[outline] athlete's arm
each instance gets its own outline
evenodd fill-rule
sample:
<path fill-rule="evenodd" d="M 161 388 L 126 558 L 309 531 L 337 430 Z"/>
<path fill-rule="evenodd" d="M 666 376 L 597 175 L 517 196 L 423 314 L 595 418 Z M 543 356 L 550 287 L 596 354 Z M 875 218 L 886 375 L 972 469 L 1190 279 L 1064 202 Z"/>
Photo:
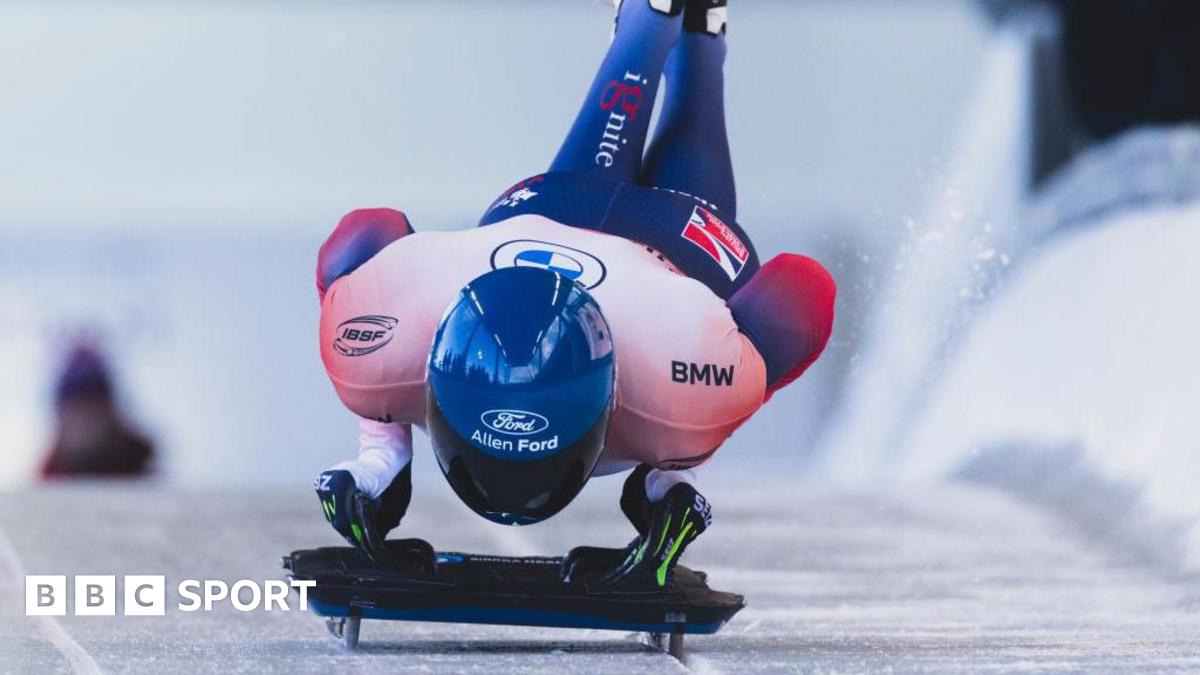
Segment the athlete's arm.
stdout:
<path fill-rule="evenodd" d="M 410 424 L 385 423 L 359 418 L 359 453 L 356 459 L 341 462 L 330 469 L 348 471 L 354 478 L 357 488 L 372 500 L 378 499 L 403 469 L 412 461 L 412 432 Z"/>
<path fill-rule="evenodd" d="M 323 298 L 326 291 L 337 279 L 352 272 L 389 244 L 413 232 L 411 225 L 403 212 L 388 208 L 357 209 L 345 215 L 319 250 L 316 274 L 316 280 L 319 296 Z"/>
<path fill-rule="evenodd" d="M 831 335 L 836 294 L 836 284 L 827 270 L 812 258 L 794 254 L 782 254 L 769 261 L 742 287 L 729 298 L 728 305 L 739 328 L 757 348 L 766 365 L 768 396 L 798 378 L 821 355 Z"/>
<path fill-rule="evenodd" d="M 384 544 L 386 535 L 399 524 L 411 500 L 411 425 L 389 424 L 360 419 L 360 450 L 358 458 L 340 463 L 316 477 L 314 484 L 325 518 L 344 538 L 367 558 L 376 562 L 390 558 Z"/>

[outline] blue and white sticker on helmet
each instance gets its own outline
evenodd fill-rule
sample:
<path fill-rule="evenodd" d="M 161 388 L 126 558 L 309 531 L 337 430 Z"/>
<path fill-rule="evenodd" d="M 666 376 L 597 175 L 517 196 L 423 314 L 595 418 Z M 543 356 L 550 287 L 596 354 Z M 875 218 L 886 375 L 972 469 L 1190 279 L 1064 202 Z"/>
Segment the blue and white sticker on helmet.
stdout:
<path fill-rule="evenodd" d="M 536 434 L 547 429 L 550 425 L 548 420 L 542 415 L 528 411 L 503 409 L 505 410 L 491 410 L 484 412 L 481 416 L 481 422 L 488 428 L 494 431 L 508 435 L 521 436 Z"/>
<path fill-rule="evenodd" d="M 481 447 L 505 455 L 513 455 L 534 456 L 559 450 L 559 434 L 542 434 L 550 429 L 550 421 L 543 415 L 525 410 L 507 409 L 487 410 L 480 415 L 481 428 L 475 429 L 471 435 L 471 440 Z M 540 435 L 545 438 L 536 438 Z"/>
<path fill-rule="evenodd" d="M 502 244 L 493 251 L 491 258 L 491 265 L 493 269 L 512 267 L 531 267 L 553 271 L 568 279 L 578 282 L 589 290 L 601 285 L 607 274 L 606 267 L 600 259 L 586 251 L 548 242 L 536 240 L 514 240 Z"/>
<path fill-rule="evenodd" d="M 532 391 L 499 391 L 490 386 L 457 382 L 436 371 L 430 371 L 429 382 L 441 413 L 449 427 L 461 438 L 485 453 L 500 459 L 522 461 L 536 461 L 556 454 L 570 447 L 586 434 L 609 408 L 612 400 L 613 374 L 611 369 L 598 368 L 593 372 L 582 375 L 566 388 L 554 387 Z M 594 405 L 581 406 L 580 401 L 595 401 Z"/>

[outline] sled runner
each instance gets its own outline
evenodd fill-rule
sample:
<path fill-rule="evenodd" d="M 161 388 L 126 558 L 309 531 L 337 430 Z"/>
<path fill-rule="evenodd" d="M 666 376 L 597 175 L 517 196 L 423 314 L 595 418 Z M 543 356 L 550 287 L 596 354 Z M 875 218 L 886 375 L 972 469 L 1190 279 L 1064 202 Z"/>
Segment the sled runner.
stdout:
<path fill-rule="evenodd" d="M 326 617 L 327 628 L 351 650 L 358 646 L 362 619 L 603 629 L 647 633 L 651 644 L 682 659 L 684 634 L 713 634 L 745 606 L 742 596 L 708 588 L 705 573 L 677 565 L 673 582 L 665 588 L 622 585 L 595 589 L 586 582 L 562 581 L 562 557 L 511 557 L 434 551 L 427 542 L 413 539 L 387 542 L 388 550 L 398 562 L 392 565 L 374 565 L 351 547 L 332 547 L 296 551 L 282 559 L 291 579 L 316 581 L 308 593 L 308 604 L 316 614 Z"/>

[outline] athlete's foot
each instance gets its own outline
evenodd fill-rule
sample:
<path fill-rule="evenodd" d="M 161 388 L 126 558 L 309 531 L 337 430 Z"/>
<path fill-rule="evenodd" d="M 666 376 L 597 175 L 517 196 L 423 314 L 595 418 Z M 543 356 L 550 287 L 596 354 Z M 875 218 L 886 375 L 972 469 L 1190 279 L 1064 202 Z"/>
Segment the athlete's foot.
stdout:
<path fill-rule="evenodd" d="M 678 16 L 684 12 L 686 0 L 601 0 L 601 3 L 612 7 L 614 11 L 613 34 L 614 39 L 620 22 L 622 9 L 630 8 L 638 3 L 644 3 L 656 13 L 666 16 Z"/>
<path fill-rule="evenodd" d="M 684 10 L 685 0 L 602 0 L 603 3 L 614 8 L 618 16 L 623 4 L 643 1 L 658 13 L 670 16 L 675 16 Z"/>
<path fill-rule="evenodd" d="M 714 36 L 724 35 L 726 29 L 727 19 L 727 0 L 687 0 L 684 12 L 683 22 L 685 31 L 695 33 L 704 33 Z"/>

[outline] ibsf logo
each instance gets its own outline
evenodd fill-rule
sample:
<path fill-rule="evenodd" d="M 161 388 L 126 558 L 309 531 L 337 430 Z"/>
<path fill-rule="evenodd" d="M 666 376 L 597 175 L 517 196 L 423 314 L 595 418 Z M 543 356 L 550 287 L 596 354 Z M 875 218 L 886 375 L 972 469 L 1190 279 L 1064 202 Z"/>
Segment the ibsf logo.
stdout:
<path fill-rule="evenodd" d="M 535 434 L 545 430 L 549 427 L 549 421 L 542 415 L 526 411 L 504 409 L 506 410 L 492 410 L 485 412 L 481 415 L 481 422 L 487 427 L 502 434 L 517 436 L 523 436 Z"/>
<path fill-rule="evenodd" d="M 595 159 L 597 165 L 607 168 L 612 166 L 616 160 L 616 156 L 627 142 L 623 135 L 626 123 L 635 119 L 643 102 L 644 96 L 642 86 L 648 82 L 639 74 L 627 71 L 623 79 L 610 81 L 601 92 L 599 103 L 602 110 L 608 111 L 609 115 Z"/>
<path fill-rule="evenodd" d="M 392 331 L 399 323 L 396 318 L 379 315 L 367 315 L 353 318 L 340 324 L 336 330 L 336 336 L 333 346 L 336 352 L 344 356 L 355 357 L 366 355 L 377 351 L 388 344 L 393 336 Z"/>
<path fill-rule="evenodd" d="M 716 262 L 731 280 L 736 279 L 749 259 L 749 250 L 734 231 L 713 213 L 702 207 L 696 206 L 681 236 L 701 249 Z"/>

